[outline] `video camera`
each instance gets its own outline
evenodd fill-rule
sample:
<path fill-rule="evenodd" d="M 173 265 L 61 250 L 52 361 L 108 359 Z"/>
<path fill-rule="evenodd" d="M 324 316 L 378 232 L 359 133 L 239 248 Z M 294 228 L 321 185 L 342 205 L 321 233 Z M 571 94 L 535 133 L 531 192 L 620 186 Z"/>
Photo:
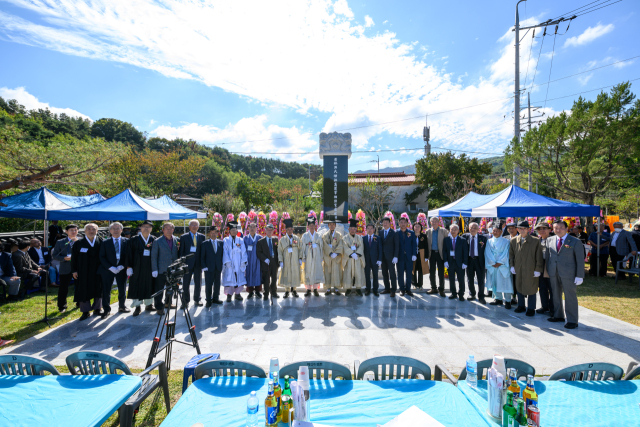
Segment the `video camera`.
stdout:
<path fill-rule="evenodd" d="M 186 273 L 188 269 L 188 265 L 186 264 L 186 260 L 196 255 L 192 253 L 178 259 L 168 266 L 166 274 L 167 280 L 169 281 L 181 278 Z"/>

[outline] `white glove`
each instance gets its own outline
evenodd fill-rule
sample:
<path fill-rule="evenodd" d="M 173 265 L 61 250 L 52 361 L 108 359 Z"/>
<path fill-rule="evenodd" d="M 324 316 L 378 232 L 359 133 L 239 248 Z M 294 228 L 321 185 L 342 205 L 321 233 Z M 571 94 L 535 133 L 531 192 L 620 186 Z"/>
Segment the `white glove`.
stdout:
<path fill-rule="evenodd" d="M 540 272 L 534 271 L 534 278 L 540 277 Z"/>
<path fill-rule="evenodd" d="M 302 261 L 303 260 L 299 259 L 299 265 L 302 265 Z"/>
<path fill-rule="evenodd" d="M 115 267 L 110 267 L 109 270 L 111 272 L 114 274 L 116 274 L 120 271 Z"/>
<path fill-rule="evenodd" d="M 515 268 L 513 266 L 512 268 L 511 266 L 510 271 L 512 274 L 516 274 Z"/>
<path fill-rule="evenodd" d="M 265 259 L 265 263 L 268 265 L 270 264 L 270 259 L 266 258 L 268 259 Z"/>
<path fill-rule="evenodd" d="M 445 262 L 444 264 L 445 268 L 447 268 L 448 270 L 449 266 L 448 262 Z"/>
<path fill-rule="evenodd" d="M 332 253 L 330 256 L 332 259 L 337 257 L 337 254 L 336 253 Z"/>
<path fill-rule="evenodd" d="M 157 271 L 153 271 L 152 273 L 152 277 L 156 278 L 158 277 L 158 273 Z"/>
<path fill-rule="evenodd" d="M 379 266 L 381 266 L 382 262 L 381 261 L 377 261 L 376 264 Z"/>
<path fill-rule="evenodd" d="M 426 264 L 428 261 L 428 260 L 426 257 L 424 261 Z"/>
<path fill-rule="evenodd" d="M 124 268 L 125 267 L 121 265 L 117 267 L 118 272 L 122 271 Z"/>
<path fill-rule="evenodd" d="M 283 262 L 280 262 L 279 264 L 280 268 L 283 268 Z"/>
<path fill-rule="evenodd" d="M 358 258 L 358 255 L 355 253 L 354 253 L 350 256 L 355 260 L 359 259 Z"/>
<path fill-rule="evenodd" d="M 462 269 L 467 269 L 467 265 L 466 264 L 462 264 Z"/>
<path fill-rule="evenodd" d="M 128 268 L 127 271 L 127 276 L 132 276 L 133 274 L 133 270 L 132 268 Z"/>
<path fill-rule="evenodd" d="M 394 257 L 392 260 L 392 264 L 397 264 L 398 260 L 397 257 Z"/>
<path fill-rule="evenodd" d="M 412 261 L 416 261 L 417 257 L 416 256 L 412 256 Z"/>
<path fill-rule="evenodd" d="M 581 285 L 583 282 L 583 278 L 576 277 L 574 283 L 577 285 Z"/>
<path fill-rule="evenodd" d="M 201 269 L 203 270 L 201 271 L 205 272 L 208 271 L 208 268 L 206 267 Z"/>

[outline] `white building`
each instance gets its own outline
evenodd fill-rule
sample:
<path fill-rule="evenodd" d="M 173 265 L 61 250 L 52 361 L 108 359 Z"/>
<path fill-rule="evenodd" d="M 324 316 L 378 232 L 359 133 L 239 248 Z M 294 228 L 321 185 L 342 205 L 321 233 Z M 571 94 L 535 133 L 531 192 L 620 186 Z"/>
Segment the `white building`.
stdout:
<path fill-rule="evenodd" d="M 351 195 L 353 187 L 367 182 L 367 179 L 374 182 L 379 180 L 386 183 L 390 186 L 389 190 L 394 194 L 392 203 L 387 209 L 397 212 L 411 212 L 416 213 L 421 209 L 426 213 L 428 209 L 427 192 L 420 195 L 411 205 L 406 205 L 404 201 L 405 194 L 410 193 L 419 186 L 415 182 L 416 177 L 415 174 L 406 174 L 403 172 L 394 172 L 392 173 L 359 173 L 349 174 L 349 191 Z"/>

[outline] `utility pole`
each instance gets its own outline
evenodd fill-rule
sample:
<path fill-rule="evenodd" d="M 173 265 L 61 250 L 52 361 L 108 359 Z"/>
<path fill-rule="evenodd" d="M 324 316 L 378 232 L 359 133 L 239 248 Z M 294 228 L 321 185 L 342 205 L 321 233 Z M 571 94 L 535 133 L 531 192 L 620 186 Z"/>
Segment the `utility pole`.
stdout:
<path fill-rule="evenodd" d="M 427 157 L 430 153 L 431 147 L 429 142 L 430 140 L 430 128 L 428 125 L 428 114 L 426 117 L 426 124 L 423 130 L 423 139 L 425 143 L 425 149 L 424 147 L 425 157 Z"/>
<path fill-rule="evenodd" d="M 575 19 L 575 15 L 568 19 L 562 18 L 555 20 L 550 19 L 539 24 L 527 27 L 520 28 L 518 8 L 519 4 L 528 0 L 519 0 L 516 6 L 515 22 L 515 26 L 513 30 L 515 33 L 515 82 L 514 99 L 515 103 L 514 114 L 514 136 L 516 139 L 516 143 L 520 143 L 520 81 L 520 69 L 519 46 L 520 42 L 519 31 L 522 30 L 534 29 L 534 36 L 535 34 L 535 28 L 550 25 L 556 25 L 556 34 L 557 32 L 557 24 L 563 21 Z M 520 166 L 515 166 L 513 174 L 513 185 L 518 186 L 520 185 Z"/>
<path fill-rule="evenodd" d="M 379 155 L 377 155 L 377 160 L 371 160 L 370 163 L 376 163 L 377 161 L 378 167 L 378 179 L 380 176 L 379 159 Z"/>
<path fill-rule="evenodd" d="M 544 113 L 538 116 L 532 117 L 531 114 L 530 96 L 530 92 L 528 92 L 528 102 L 527 106 L 528 114 L 528 129 L 530 132 L 532 124 L 531 118 L 536 118 L 543 117 Z M 528 174 L 528 191 L 532 191 L 532 176 L 531 167 L 529 167 Z M 542 107 L 533 107 L 534 111 Z M 531 159 L 529 157 L 528 161 L 530 165 Z M 536 184 L 536 194 L 537 192 L 537 182 Z"/>
<path fill-rule="evenodd" d="M 312 194 L 311 177 L 311 164 L 309 164 L 309 192 L 310 196 Z"/>

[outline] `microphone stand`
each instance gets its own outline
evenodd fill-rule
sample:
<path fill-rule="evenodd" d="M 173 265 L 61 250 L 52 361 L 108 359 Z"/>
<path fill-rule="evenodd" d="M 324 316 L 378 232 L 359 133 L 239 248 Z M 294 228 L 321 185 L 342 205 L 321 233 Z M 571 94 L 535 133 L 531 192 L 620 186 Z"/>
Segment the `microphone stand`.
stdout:
<path fill-rule="evenodd" d="M 48 269 L 51 264 L 46 264 L 41 266 L 45 272 L 44 279 L 45 277 L 45 308 L 44 317 L 39 320 L 28 324 L 30 325 L 37 324 L 41 322 L 45 322 L 51 329 L 50 321 L 55 320 L 61 319 L 61 317 L 48 317 L 48 289 L 49 273 Z"/>

